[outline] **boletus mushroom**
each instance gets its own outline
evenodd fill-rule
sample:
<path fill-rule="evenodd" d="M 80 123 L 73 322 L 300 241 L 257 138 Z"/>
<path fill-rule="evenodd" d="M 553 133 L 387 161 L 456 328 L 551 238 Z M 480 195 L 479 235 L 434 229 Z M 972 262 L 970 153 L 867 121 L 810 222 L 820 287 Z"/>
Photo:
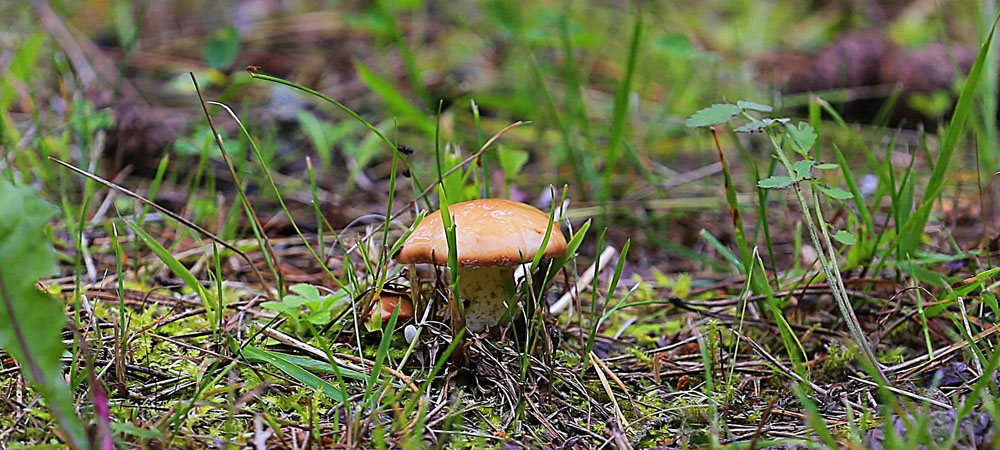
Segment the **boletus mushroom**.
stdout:
<path fill-rule="evenodd" d="M 387 291 L 383 291 L 373 306 L 373 310 L 377 308 L 377 310 L 380 315 L 383 324 L 388 322 L 397 306 L 400 310 L 396 322 L 401 323 L 414 317 L 414 307 L 408 295 Z"/>
<path fill-rule="evenodd" d="M 545 258 L 560 257 L 566 253 L 566 241 L 557 224 L 553 224 L 551 233 L 543 250 L 541 246 L 550 223 L 550 217 L 533 206 L 505 199 L 489 198 L 452 204 L 448 208 L 455 226 L 460 296 L 465 300 L 465 323 L 469 330 L 479 332 L 496 325 L 506 312 L 504 283 L 512 281 L 516 266 L 533 260 L 540 250 Z M 395 257 L 399 263 L 428 263 L 441 266 L 448 265 L 448 245 L 440 210 L 426 216 L 409 237 Z"/>

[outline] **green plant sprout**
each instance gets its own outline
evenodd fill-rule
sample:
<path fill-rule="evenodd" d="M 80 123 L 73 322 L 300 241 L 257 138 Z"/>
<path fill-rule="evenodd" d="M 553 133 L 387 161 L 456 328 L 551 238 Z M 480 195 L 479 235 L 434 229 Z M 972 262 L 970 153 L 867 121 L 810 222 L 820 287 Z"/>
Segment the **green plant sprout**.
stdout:
<path fill-rule="evenodd" d="M 272 301 L 263 302 L 261 306 L 281 313 L 289 318 L 299 333 L 304 332 L 307 328 L 306 322 L 314 326 L 322 326 L 329 323 L 334 314 L 347 305 L 346 291 L 340 290 L 334 294 L 320 295 L 319 291 L 315 286 L 308 284 L 295 284 L 288 289 L 294 293 L 283 296 L 280 302 Z"/>
<path fill-rule="evenodd" d="M 734 104 L 727 103 L 715 104 L 697 112 L 687 120 L 687 127 L 707 127 L 725 124 L 740 116 L 749 121 L 733 130 L 740 133 L 762 133 L 770 140 L 773 156 L 786 171 L 788 175 L 774 175 L 759 181 L 757 187 L 763 189 L 792 189 L 801 208 L 803 217 L 824 275 L 828 281 L 832 292 L 851 335 L 861 349 L 861 353 L 874 368 L 882 382 L 889 383 L 876 358 L 855 314 L 841 276 L 837 260 L 837 252 L 832 243 L 831 238 L 845 245 L 852 245 L 857 241 L 852 232 L 839 230 L 831 234 L 830 226 L 822 216 L 820 195 L 838 201 L 853 199 L 853 194 L 840 188 L 825 185 L 813 175 L 813 170 L 828 170 L 838 168 L 838 164 L 820 164 L 809 152 L 816 144 L 818 136 L 813 127 L 804 121 L 794 124 L 790 118 L 762 118 L 757 116 L 773 111 L 770 106 L 741 100 Z M 789 147 L 799 156 L 793 160 L 785 151 Z M 810 187 L 811 205 L 804 188 L 805 184 Z"/>

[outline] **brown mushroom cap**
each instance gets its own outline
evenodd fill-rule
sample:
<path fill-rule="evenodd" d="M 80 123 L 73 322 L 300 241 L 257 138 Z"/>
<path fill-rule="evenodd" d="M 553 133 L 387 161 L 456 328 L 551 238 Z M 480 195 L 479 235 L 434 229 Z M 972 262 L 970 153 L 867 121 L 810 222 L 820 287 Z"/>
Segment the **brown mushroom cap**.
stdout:
<path fill-rule="evenodd" d="M 487 198 L 449 205 L 449 209 L 456 227 L 456 241 L 458 252 L 458 262 L 461 267 L 482 267 L 513 266 L 533 259 L 541 245 L 550 222 L 548 215 L 530 205 L 505 199 Z M 446 266 L 448 259 L 448 247 L 440 210 L 426 216 L 413 232 L 394 258 L 401 263 L 429 263 Z M 556 223 L 542 256 L 548 258 L 564 255 L 566 251 L 566 240 Z"/>
<path fill-rule="evenodd" d="M 400 323 L 412 318 L 414 314 L 414 307 L 411 300 L 406 296 L 385 292 L 383 292 L 378 301 L 379 312 L 383 323 L 387 323 L 390 319 L 398 304 L 400 311 L 397 318 L 397 322 Z"/>

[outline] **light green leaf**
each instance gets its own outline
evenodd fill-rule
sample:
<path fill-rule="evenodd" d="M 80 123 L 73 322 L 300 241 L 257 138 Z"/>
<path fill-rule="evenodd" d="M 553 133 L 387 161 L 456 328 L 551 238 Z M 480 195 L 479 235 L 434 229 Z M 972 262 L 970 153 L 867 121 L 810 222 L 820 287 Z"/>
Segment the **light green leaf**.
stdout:
<path fill-rule="evenodd" d="M 766 189 L 778 189 L 785 188 L 791 185 L 794 181 L 791 177 L 781 176 L 773 176 L 760 180 L 758 183 L 758 187 Z"/>
<path fill-rule="evenodd" d="M 320 298 L 320 294 L 318 289 L 313 285 L 305 283 L 301 283 L 292 286 L 288 289 L 306 299 L 311 300 L 315 300 Z"/>
<path fill-rule="evenodd" d="M 240 48 L 241 40 L 239 33 L 235 27 L 229 26 L 220 29 L 213 34 L 207 43 L 204 50 L 204 57 L 206 62 L 210 67 L 221 70 L 229 67 L 235 60 L 238 54 Z"/>
<path fill-rule="evenodd" d="M 501 146 L 496 149 L 496 154 L 498 158 L 505 177 L 508 180 L 513 181 L 520 172 L 523 167 L 529 160 L 529 153 L 523 150 L 510 148 L 505 146 Z"/>
<path fill-rule="evenodd" d="M 687 121 L 686 126 L 694 128 L 721 124 L 727 122 L 741 112 L 741 107 L 731 104 L 714 104 L 707 108 L 701 110 L 692 115 Z"/>
<path fill-rule="evenodd" d="M 761 112 L 770 112 L 774 110 L 771 106 L 753 102 L 741 100 L 737 102 L 737 106 L 745 110 L 751 110 Z"/>
<path fill-rule="evenodd" d="M 839 164 L 833 163 L 823 163 L 815 165 L 815 169 L 820 170 L 831 170 L 836 169 L 840 167 Z"/>
<path fill-rule="evenodd" d="M 854 234 L 844 230 L 840 230 L 832 237 L 836 240 L 842 244 L 847 245 L 853 245 L 857 242 Z"/>
<path fill-rule="evenodd" d="M 791 138 L 793 150 L 805 156 L 815 143 L 818 137 L 811 125 L 805 122 L 799 122 L 797 127 L 790 124 L 786 124 L 787 133 Z"/>
<path fill-rule="evenodd" d="M 828 197 L 839 200 L 843 200 L 852 199 L 854 195 L 850 192 L 836 187 L 829 187 L 821 185 L 817 185 L 817 186 L 821 193 L 822 193 Z"/>
<path fill-rule="evenodd" d="M 815 163 L 813 160 L 806 159 L 797 161 L 793 165 L 793 169 L 795 173 L 795 180 L 801 180 L 812 179 L 813 176 L 811 171 Z"/>

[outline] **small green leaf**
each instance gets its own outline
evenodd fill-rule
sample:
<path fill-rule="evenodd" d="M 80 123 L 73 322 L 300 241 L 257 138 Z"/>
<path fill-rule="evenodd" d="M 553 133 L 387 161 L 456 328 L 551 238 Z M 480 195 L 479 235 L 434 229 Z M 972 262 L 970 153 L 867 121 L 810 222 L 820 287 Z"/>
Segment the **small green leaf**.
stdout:
<path fill-rule="evenodd" d="M 854 234 L 844 230 L 840 230 L 832 237 L 836 240 L 842 244 L 847 245 L 853 245 L 857 242 Z"/>
<path fill-rule="evenodd" d="M 230 26 L 217 30 L 211 37 L 207 43 L 204 50 L 204 57 L 206 62 L 210 67 L 221 70 L 227 68 L 234 62 L 240 49 L 241 39 L 239 34 L 235 27 Z"/>
<path fill-rule="evenodd" d="M 795 173 L 795 180 L 801 180 L 812 179 L 813 177 L 811 171 L 815 163 L 813 160 L 806 159 L 804 160 L 799 160 L 793 164 L 793 169 Z"/>
<path fill-rule="evenodd" d="M 845 200 L 853 198 L 853 194 L 851 192 L 835 187 L 829 187 L 821 185 L 817 185 L 818 189 L 825 195 L 828 197 L 839 200 Z"/>
<path fill-rule="evenodd" d="M 839 164 L 833 163 L 822 163 L 814 166 L 816 170 L 832 170 L 836 169 L 840 167 Z"/>
<path fill-rule="evenodd" d="M 774 110 L 771 106 L 753 102 L 741 100 L 737 102 L 737 106 L 745 110 L 751 110 L 761 112 L 770 112 Z"/>
<path fill-rule="evenodd" d="M 741 112 L 741 107 L 731 104 L 714 104 L 693 114 L 687 121 L 686 126 L 694 128 L 721 124 L 727 122 Z"/>
<path fill-rule="evenodd" d="M 505 177 L 508 181 L 513 181 L 520 172 L 523 167 L 528 161 L 529 157 L 529 152 L 522 150 L 509 148 L 505 146 L 499 146 L 495 152 L 498 158 Z"/>
<path fill-rule="evenodd" d="M 785 118 L 769 118 L 751 122 L 738 127 L 733 131 L 744 133 L 750 133 L 761 132 L 767 128 L 776 124 L 785 124 L 789 122 L 789 119 Z"/>
<path fill-rule="evenodd" d="M 305 283 L 301 283 L 291 286 L 289 289 L 303 298 L 309 300 L 316 300 L 320 298 L 319 290 L 313 285 Z"/>
<path fill-rule="evenodd" d="M 809 151 L 815 143 L 818 137 L 812 126 L 805 122 L 800 122 L 797 127 L 790 124 L 786 124 L 787 133 L 791 138 L 793 150 L 803 155 L 807 155 Z"/>
<path fill-rule="evenodd" d="M 758 187 L 765 189 L 778 189 L 785 188 L 791 185 L 794 181 L 791 177 L 783 176 L 773 176 L 760 180 L 758 183 Z"/>

